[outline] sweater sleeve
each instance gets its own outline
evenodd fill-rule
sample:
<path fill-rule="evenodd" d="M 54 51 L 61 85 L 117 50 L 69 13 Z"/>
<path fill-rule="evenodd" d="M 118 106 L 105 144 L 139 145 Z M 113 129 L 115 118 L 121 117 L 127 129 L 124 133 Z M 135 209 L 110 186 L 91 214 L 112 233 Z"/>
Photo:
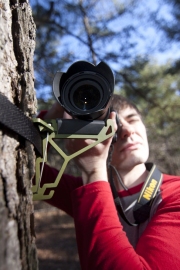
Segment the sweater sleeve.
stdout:
<path fill-rule="evenodd" d="M 73 209 L 78 247 L 82 270 L 98 269 L 99 270 L 119 269 L 123 270 L 132 269 L 164 269 L 180 269 L 180 261 L 179 257 L 180 243 L 180 203 L 179 199 L 174 203 L 168 203 L 168 207 L 163 204 L 157 212 L 140 239 L 138 244 L 136 250 L 132 247 L 127 238 L 119 221 L 109 185 L 107 182 L 97 182 L 79 188 L 72 192 Z"/>

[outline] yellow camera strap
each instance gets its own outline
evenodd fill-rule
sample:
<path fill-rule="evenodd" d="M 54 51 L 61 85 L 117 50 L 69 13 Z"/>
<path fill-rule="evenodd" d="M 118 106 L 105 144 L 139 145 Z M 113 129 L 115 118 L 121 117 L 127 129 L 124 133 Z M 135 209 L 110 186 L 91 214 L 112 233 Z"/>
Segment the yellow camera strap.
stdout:
<path fill-rule="evenodd" d="M 121 200 L 119 197 L 113 181 L 112 172 L 112 166 L 111 170 L 110 179 L 110 183 L 115 203 L 117 210 L 120 215 L 126 222 L 128 224 L 131 226 L 136 226 L 141 223 L 142 223 L 148 219 L 150 215 L 151 207 L 154 200 L 154 199 L 160 191 L 160 187 L 162 182 L 162 174 L 155 165 L 151 163 L 146 163 L 146 168 L 149 172 L 149 174 L 140 192 L 140 194 L 133 208 L 133 214 L 135 221 L 136 222 L 130 222 L 126 216 L 126 215 L 122 205 Z"/>
<path fill-rule="evenodd" d="M 160 190 L 160 188 L 162 181 L 162 174 L 158 169 L 155 164 L 150 163 L 146 163 L 148 164 L 145 164 L 147 169 L 149 172 L 149 174 L 142 188 L 138 199 L 133 209 L 133 213 L 136 223 L 141 223 L 143 222 L 149 217 L 152 204 L 155 198 Z"/>

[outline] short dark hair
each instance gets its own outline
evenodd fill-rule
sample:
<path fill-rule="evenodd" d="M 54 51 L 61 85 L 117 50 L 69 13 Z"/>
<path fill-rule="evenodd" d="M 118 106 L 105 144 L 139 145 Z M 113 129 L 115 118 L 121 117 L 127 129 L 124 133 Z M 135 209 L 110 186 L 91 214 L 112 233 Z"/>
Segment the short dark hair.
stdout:
<path fill-rule="evenodd" d="M 111 108 L 117 112 L 117 113 L 121 110 L 128 107 L 133 108 L 135 109 L 137 113 L 141 116 L 141 113 L 136 105 L 128 99 L 118 94 L 113 94 L 112 98 L 111 99 Z"/>

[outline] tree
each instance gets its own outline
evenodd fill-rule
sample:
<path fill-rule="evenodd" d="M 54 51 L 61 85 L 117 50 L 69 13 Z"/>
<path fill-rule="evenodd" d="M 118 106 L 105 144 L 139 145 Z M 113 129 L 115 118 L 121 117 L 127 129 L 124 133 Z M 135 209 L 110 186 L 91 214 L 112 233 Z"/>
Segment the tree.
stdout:
<path fill-rule="evenodd" d="M 34 164 L 35 156 L 32 145 L 26 142 L 16 134 L 5 128 L 4 126 L 0 125 L 0 219 L 0 270 L 34 270 L 38 268 L 35 241 L 33 215 L 33 208 L 31 188 L 31 181 L 34 175 Z M 3 0 L 0 4 L 0 9 L 1 13 L 0 20 L 0 61 L 1 65 L 0 72 L 0 92 L 5 96 L 29 117 L 36 112 L 36 101 L 34 89 L 33 66 L 32 62 L 35 44 L 35 25 L 32 18 L 31 9 L 27 0 Z M 8 111 L 3 113 L 8 114 Z"/>

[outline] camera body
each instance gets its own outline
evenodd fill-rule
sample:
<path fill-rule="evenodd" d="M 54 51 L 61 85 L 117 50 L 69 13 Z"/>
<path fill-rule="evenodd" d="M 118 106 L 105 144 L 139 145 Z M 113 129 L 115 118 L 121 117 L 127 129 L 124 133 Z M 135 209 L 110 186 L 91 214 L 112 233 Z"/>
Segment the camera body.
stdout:
<path fill-rule="evenodd" d="M 101 62 L 96 66 L 90 62 L 84 61 L 77 61 L 71 65 L 68 69 L 66 73 L 61 72 L 57 72 L 54 78 L 53 83 L 53 92 L 57 100 L 61 105 L 69 114 L 75 118 L 86 120 L 105 119 L 108 113 L 109 109 L 109 102 L 114 90 L 114 75 L 112 71 L 109 66 L 105 62 Z"/>

